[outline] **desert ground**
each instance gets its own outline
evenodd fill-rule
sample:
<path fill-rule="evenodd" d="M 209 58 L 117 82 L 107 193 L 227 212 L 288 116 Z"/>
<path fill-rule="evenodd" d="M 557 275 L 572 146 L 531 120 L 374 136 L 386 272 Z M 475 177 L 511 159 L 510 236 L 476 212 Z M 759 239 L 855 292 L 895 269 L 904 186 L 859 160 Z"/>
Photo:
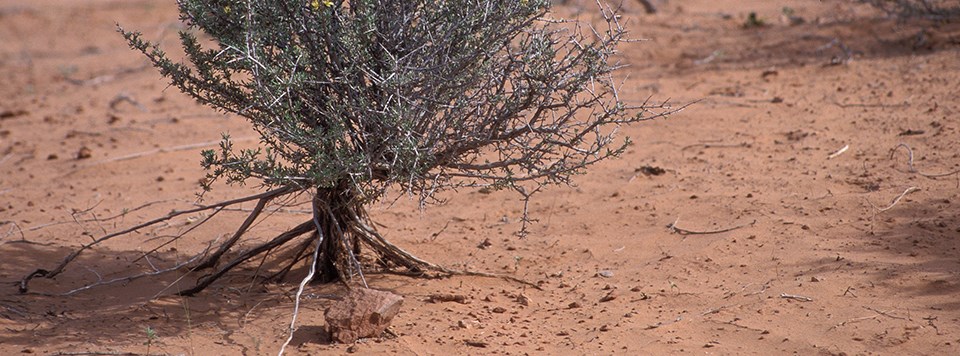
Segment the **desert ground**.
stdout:
<path fill-rule="evenodd" d="M 425 259 L 449 267 L 509 275 L 537 284 L 539 289 L 504 279 L 468 276 L 431 279 L 370 272 L 369 286 L 405 296 L 403 308 L 384 335 L 350 344 L 330 343 L 322 313 L 343 286 L 308 284 L 289 354 L 633 354 L 960 355 L 960 25 L 957 20 L 899 19 L 853 1 L 660 0 L 658 14 L 646 14 L 638 2 L 626 1 L 622 16 L 636 42 L 624 45 L 621 96 L 629 103 L 669 100 L 675 107 L 692 104 L 676 115 L 620 129 L 635 142 L 622 157 L 595 165 L 571 187 L 552 187 L 530 203 L 535 222 L 526 238 L 516 236 L 523 205 L 515 193 L 472 190 L 444 193 L 445 203 L 421 208 L 407 196 L 370 207 L 386 238 Z M 38 268 L 49 269 L 84 242 L 197 203 L 200 150 L 215 147 L 223 131 L 249 146 L 257 140 L 245 120 L 201 106 L 168 85 L 140 54 L 130 51 L 115 26 L 138 30 L 176 54 L 178 19 L 174 0 L 4 0 L 0 2 L 0 288 L 0 354 L 87 355 L 275 355 L 287 336 L 297 284 L 307 271 L 300 265 L 281 283 L 261 284 L 255 277 L 276 266 L 245 265 L 193 298 L 173 295 L 171 290 L 198 278 L 180 271 L 110 284 L 111 279 L 165 269 L 204 248 L 209 241 L 230 234 L 254 203 L 224 212 L 150 259 L 137 259 L 168 237 L 190 229 L 209 215 L 184 216 L 113 240 L 85 253 L 56 279 L 34 279 L 27 294 L 17 292 L 20 278 Z M 246 245 L 274 236 L 304 219 L 303 206 L 277 207 L 247 235 Z M 554 16 L 590 19 L 596 9 L 591 0 L 557 6 Z M 210 202 L 256 193 L 257 186 L 216 186 L 203 200 Z M 460 295 L 460 301 L 434 302 L 432 295 Z M 746 26 L 752 11 L 763 25 Z"/>

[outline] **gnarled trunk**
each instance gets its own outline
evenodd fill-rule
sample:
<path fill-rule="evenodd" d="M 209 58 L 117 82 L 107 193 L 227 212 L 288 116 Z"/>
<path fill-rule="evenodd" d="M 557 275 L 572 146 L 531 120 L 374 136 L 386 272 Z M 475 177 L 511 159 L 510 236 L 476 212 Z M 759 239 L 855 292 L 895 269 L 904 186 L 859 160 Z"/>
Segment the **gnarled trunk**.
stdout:
<path fill-rule="evenodd" d="M 318 188 L 312 202 L 313 210 L 313 219 L 321 238 L 320 249 L 316 266 L 318 274 L 313 280 L 321 282 L 331 282 L 339 279 L 350 280 L 354 274 L 362 274 L 359 263 L 359 257 L 361 250 L 359 234 L 363 232 L 355 227 L 354 217 L 365 216 L 362 205 L 355 194 L 341 184 L 333 188 Z"/>

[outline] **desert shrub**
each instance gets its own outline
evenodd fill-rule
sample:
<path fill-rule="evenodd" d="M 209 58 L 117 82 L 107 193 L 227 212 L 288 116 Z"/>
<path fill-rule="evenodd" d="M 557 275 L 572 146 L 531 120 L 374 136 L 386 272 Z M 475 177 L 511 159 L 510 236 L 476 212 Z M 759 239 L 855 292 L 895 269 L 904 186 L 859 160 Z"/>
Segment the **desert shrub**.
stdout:
<path fill-rule="evenodd" d="M 364 207 L 393 193 L 416 195 L 421 203 L 432 203 L 440 191 L 465 187 L 514 190 L 526 200 L 546 185 L 563 184 L 592 164 L 620 154 L 629 142 L 615 139 L 616 126 L 666 115 L 665 105 L 628 106 L 617 94 L 613 73 L 620 65 L 614 57 L 626 34 L 615 11 L 601 6 L 594 25 L 548 19 L 550 0 L 493 1 L 489 0 L 179 0 L 179 11 L 187 28 L 179 34 L 186 60 L 177 62 L 137 32 L 121 30 L 131 47 L 142 52 L 174 86 L 207 106 L 246 118 L 261 137 L 259 149 L 236 149 L 226 134 L 219 149 L 203 151 L 202 165 L 209 170 L 204 190 L 217 180 L 238 184 L 256 182 L 268 191 L 257 196 L 258 205 L 234 235 L 194 269 L 211 268 L 235 243 L 273 198 L 305 191 L 312 193 L 312 217 L 289 231 L 241 254 L 184 294 L 196 293 L 236 264 L 304 236 L 290 259 L 287 270 L 313 247 L 322 280 L 349 279 L 361 274 L 358 254 L 365 250 L 383 267 L 404 267 L 413 272 L 446 269 L 417 258 L 385 240 L 369 220 Z M 524 206 L 523 227 L 528 222 Z"/>

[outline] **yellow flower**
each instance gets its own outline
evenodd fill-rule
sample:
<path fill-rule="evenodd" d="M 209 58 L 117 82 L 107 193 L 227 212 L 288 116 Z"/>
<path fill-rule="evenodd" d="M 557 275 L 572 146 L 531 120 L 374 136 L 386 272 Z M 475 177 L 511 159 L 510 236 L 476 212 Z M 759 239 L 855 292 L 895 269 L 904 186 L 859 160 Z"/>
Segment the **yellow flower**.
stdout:
<path fill-rule="evenodd" d="M 224 6 L 224 8 L 223 9 L 226 14 L 230 14 L 231 10 L 231 8 L 228 4 L 228 6 Z"/>
<path fill-rule="evenodd" d="M 322 0 L 324 1 L 318 0 L 312 0 L 310 4 L 311 7 L 315 10 L 319 10 L 321 6 L 329 7 L 333 6 L 333 1 L 329 0 Z"/>

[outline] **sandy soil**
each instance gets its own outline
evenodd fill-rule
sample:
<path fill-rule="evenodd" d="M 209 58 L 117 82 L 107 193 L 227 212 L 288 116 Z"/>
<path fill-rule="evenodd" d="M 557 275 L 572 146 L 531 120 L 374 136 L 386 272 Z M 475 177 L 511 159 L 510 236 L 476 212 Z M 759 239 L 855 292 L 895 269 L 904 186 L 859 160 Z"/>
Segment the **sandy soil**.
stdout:
<path fill-rule="evenodd" d="M 871 8 L 844 1 L 671 1 L 656 15 L 643 14 L 639 5 L 629 1 L 624 11 L 635 36 L 649 40 L 626 46 L 623 96 L 635 104 L 648 97 L 695 104 L 670 118 L 623 129 L 637 143 L 620 159 L 598 165 L 572 188 L 554 188 L 536 198 L 531 211 L 540 221 L 525 240 L 515 237 L 522 205 L 514 194 L 467 191 L 446 195 L 450 202 L 421 211 L 409 200 L 372 208 L 389 239 L 429 260 L 449 266 L 508 274 L 540 284 L 542 291 L 499 279 L 468 277 L 428 280 L 381 274 L 367 275 L 371 285 L 407 296 L 389 335 L 348 345 L 330 344 L 323 330 L 323 310 L 340 286 L 310 285 L 290 354 L 394 353 L 399 354 L 960 354 L 960 174 L 960 25 L 886 18 Z M 193 204 L 201 175 L 198 150 L 215 145 L 222 131 L 249 145 L 255 141 L 245 122 L 197 105 L 164 82 L 115 32 L 116 22 L 174 48 L 178 23 L 173 0 L 7 0 L 0 2 L 0 300 L 0 354 L 112 353 L 213 355 L 218 354 L 275 354 L 286 335 L 296 283 L 306 271 L 298 268 L 283 285 L 252 282 L 259 266 L 245 266 L 196 297 L 155 296 L 178 277 L 191 284 L 196 276 L 169 275 L 75 290 L 128 273 L 173 265 L 201 249 L 208 240 L 227 235 L 245 214 L 228 210 L 149 260 L 135 260 L 169 236 L 194 226 L 203 215 L 184 217 L 113 241 L 85 254 L 56 280 L 35 280 L 28 295 L 17 294 L 16 281 L 34 268 L 51 268 L 80 243 Z M 251 230 L 250 239 L 265 239 L 304 219 L 296 206 L 278 212 Z M 250 194 L 255 187 L 219 187 L 205 198 L 211 201 Z M 572 1 L 557 11 L 564 16 L 589 13 L 591 1 Z M 429 303 L 435 293 L 463 295 L 468 303 Z M 742 27 L 751 10 L 767 23 L 762 27 Z M 787 5 L 804 23 L 791 24 L 780 16 Z"/>

